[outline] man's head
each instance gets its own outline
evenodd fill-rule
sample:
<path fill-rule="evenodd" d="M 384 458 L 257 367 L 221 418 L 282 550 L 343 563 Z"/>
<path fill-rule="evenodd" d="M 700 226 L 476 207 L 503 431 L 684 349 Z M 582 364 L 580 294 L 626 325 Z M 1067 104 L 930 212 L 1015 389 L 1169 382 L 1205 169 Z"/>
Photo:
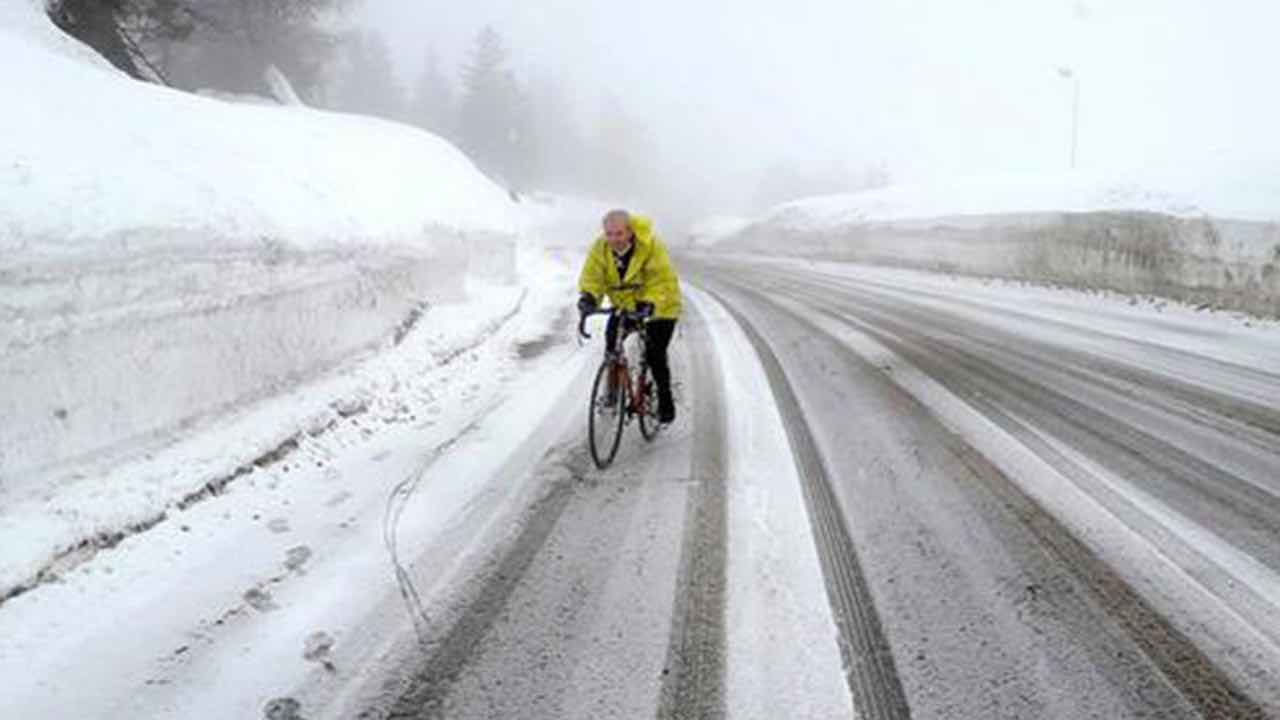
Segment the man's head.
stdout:
<path fill-rule="evenodd" d="M 633 241 L 634 236 L 630 223 L 630 215 L 626 210 L 616 209 L 607 213 L 603 219 L 604 232 L 610 248 L 616 253 L 625 253 Z"/>

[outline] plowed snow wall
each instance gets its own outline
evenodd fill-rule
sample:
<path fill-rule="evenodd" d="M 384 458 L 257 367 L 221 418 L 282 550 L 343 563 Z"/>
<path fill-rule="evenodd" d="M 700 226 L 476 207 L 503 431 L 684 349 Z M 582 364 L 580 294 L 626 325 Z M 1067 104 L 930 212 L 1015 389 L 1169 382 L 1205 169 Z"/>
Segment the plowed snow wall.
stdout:
<path fill-rule="evenodd" d="M 822 228 L 798 228 L 758 223 L 716 245 L 717 250 L 840 260 L 1150 294 L 1270 316 L 1280 316 L 1280 224 L 1201 218 L 1182 218 L 1149 212 L 1091 212 L 1083 213 L 1034 213 L 853 224 Z"/>
<path fill-rule="evenodd" d="M 191 242 L 192 249 L 129 250 L 87 258 L 50 256 L 0 264 L 0 480 L 17 473 L 37 472 L 66 462 L 95 457 L 140 441 L 152 441 L 209 417 L 281 391 L 394 339 L 397 329 L 420 303 L 460 299 L 471 258 L 464 234 L 443 233 L 420 244 L 325 251 L 298 251 L 264 242 L 261 246 L 221 250 Z M 504 250 L 498 238 L 488 238 L 477 260 L 486 274 L 499 273 Z"/>

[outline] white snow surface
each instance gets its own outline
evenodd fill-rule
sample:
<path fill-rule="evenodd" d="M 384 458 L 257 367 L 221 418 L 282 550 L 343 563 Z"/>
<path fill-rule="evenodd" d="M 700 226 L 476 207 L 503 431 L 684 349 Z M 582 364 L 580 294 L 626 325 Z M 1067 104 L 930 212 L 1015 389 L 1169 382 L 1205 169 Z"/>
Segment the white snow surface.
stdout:
<path fill-rule="evenodd" d="M 546 219 L 530 217 L 453 146 L 428 132 L 380 120 L 289 106 L 244 105 L 193 95 L 130 79 L 52 25 L 39 1 L 0 0 L 0 92 L 6 100 L 0 123 L 0 409 L 0 484 L 144 442 L 314 378 L 388 340 L 420 305 L 462 300 L 467 277 L 513 283 L 517 239 Z"/>
<path fill-rule="evenodd" d="M 86 541 L 100 542 L 116 533 L 155 522 L 187 499 L 240 473 L 271 463 L 272 454 L 300 444 L 304 456 L 310 439 L 324 438 L 336 429 L 364 436 L 367 429 L 406 424 L 434 424 L 432 416 L 440 412 L 438 394 L 453 382 L 459 356 L 474 351 L 499 329 L 513 326 L 509 343 L 534 342 L 550 331 L 556 312 L 573 304 L 573 282 L 565 266 L 544 260 L 537 250 L 522 257 L 521 284 L 496 285 L 477 280 L 468 281 L 470 300 L 429 306 L 397 347 L 377 347 L 332 371 L 277 393 L 247 400 L 206 421 L 175 429 L 164 442 L 145 445 L 133 452 L 79 461 L 55 473 L 31 473 L 7 477 L 0 484 L 0 543 L 6 549 L 0 561 L 0 597 L 13 588 L 28 583 L 56 557 L 64 555 L 69 565 L 85 554 L 67 551 Z M 108 387 L 84 403 L 120 404 Z M 264 337 L 261 352 L 269 352 L 274 345 Z"/>
<path fill-rule="evenodd" d="M 1102 471 L 1102 481 L 1138 508 L 1127 518 L 1046 462 L 1019 439 L 860 328 L 861 320 L 845 324 L 823 316 L 810 316 L 814 323 L 863 357 L 932 412 L 941 422 L 980 452 L 1116 569 L 1169 620 L 1193 636 L 1218 661 L 1235 667 L 1251 682 L 1265 680 L 1259 670 L 1280 665 L 1280 642 L 1273 631 L 1280 616 L 1280 606 L 1272 602 L 1258 606 L 1240 598 L 1239 588 L 1248 587 L 1260 597 L 1272 598 L 1280 579 L 1255 559 L 1228 544 L 1209 529 L 1194 524 L 1153 499 L 1133 483 Z M 1217 325 L 1217 331 L 1231 331 L 1224 318 L 1174 319 L 1177 325 L 1161 331 L 1164 320 L 1158 308 L 1126 308 L 1114 299 L 1064 296 L 1051 306 L 1034 306 L 1041 323 L 1059 326 L 1044 333 L 1047 338 L 1090 317 L 1087 312 L 1113 305 L 1105 324 L 1114 329 L 1123 325 L 1122 317 L 1133 323 L 1145 319 L 1148 329 L 1167 346 L 1194 352 L 1204 346 L 1181 337 L 1187 329 Z M 1234 328 L 1236 352 L 1208 353 L 1209 357 L 1240 359 L 1277 346 L 1277 328 Z M 1052 292 L 1000 286 L 980 293 L 1004 303 L 1029 300 L 1028 295 Z M 1207 582 L 1186 569 L 1206 561 L 1217 565 L 1228 577 L 1221 583 Z M 1170 529 L 1189 543 L 1159 544 L 1145 528 L 1155 524 Z M 1013 318 L 1009 325 L 1024 332 L 1030 318 Z M 787 299 L 778 302 L 802 313 L 806 308 Z M 897 275 L 897 281 L 906 285 L 913 280 L 909 275 Z M 1095 473 L 1098 467 L 1087 461 L 1081 466 Z M 1212 386 L 1215 378 L 1206 376 L 1197 379 Z M 1054 442 L 1056 449 L 1065 450 L 1065 445 Z M 942 283 L 926 281 L 926 288 Z M 1264 367 L 1275 368 L 1274 359 Z"/>
<path fill-rule="evenodd" d="M 540 192 L 522 196 L 521 205 L 522 215 L 530 227 L 536 229 L 529 231 L 538 235 L 543 246 L 563 248 L 573 251 L 585 249 L 600 234 L 603 215 L 610 209 L 619 206 L 599 199 Z"/>
<path fill-rule="evenodd" d="M 296 446 L 277 459 L 251 466 L 221 492 L 184 509 L 172 507 L 156 526 L 92 556 L 67 559 L 56 580 L 0 604 L 0 671 L 8 679 L 0 700 L 0 717 L 60 718 L 73 697 L 78 711 L 96 717 L 259 717 L 270 700 L 306 688 L 332 702 L 348 685 L 334 683 L 327 662 L 349 681 L 376 670 L 380 654 L 411 631 L 386 554 L 389 541 L 408 559 L 449 532 L 476 502 L 500 507 L 513 501 L 529 467 L 562 432 L 570 413 L 549 398 L 569 398 L 568 387 L 596 356 L 561 341 L 541 356 L 523 360 L 515 351 L 521 342 L 566 333 L 559 309 L 571 306 L 573 295 L 566 266 L 539 264 L 521 274 L 536 280 L 522 288 L 486 288 L 474 301 L 430 311 L 397 349 L 235 419 L 214 435 L 197 438 L 143 462 L 122 466 L 55 498 L 33 497 L 6 515 L 0 529 L 6 574 L 50 535 L 76 522 L 117 521 L 163 505 L 162 497 L 180 491 L 226 462 L 228 447 L 245 436 L 270 437 L 302 420 Z M 450 556 L 458 562 L 476 549 L 465 534 Z M 400 501 L 395 524 L 388 526 L 390 501 Z M 440 588 L 422 588 L 428 600 Z M 442 586 L 456 567 L 437 578 Z"/>
<path fill-rule="evenodd" d="M 817 230 L 844 225 L 957 216 L 990 215 L 1047 212 L 1144 211 L 1182 217 L 1200 217 L 1260 221 L 1280 221 L 1280 184 L 1272 178 L 1248 178 L 1219 173 L 1163 172 L 1077 172 L 1055 174 L 1007 173 L 897 185 L 876 190 L 801 199 L 773 207 L 756 221 L 785 230 Z"/>
<path fill-rule="evenodd" d="M 687 242 L 694 247 L 703 247 L 712 245 L 745 229 L 752 221 L 748 218 L 733 216 L 712 216 L 699 221 L 690 227 L 686 234 Z"/>
<path fill-rule="evenodd" d="M 1134 357 L 1131 340 L 1139 337 L 1144 344 L 1178 351 L 1214 361 L 1248 367 L 1280 375 L 1280 320 L 1256 318 L 1243 313 L 1199 308 L 1157 297 L 1132 296 L 1116 292 L 1045 287 L 1018 281 L 970 277 L 895 268 L 883 268 L 836 262 L 789 259 L 768 259 L 760 262 L 817 271 L 834 276 L 881 283 L 881 292 L 900 294 L 917 302 L 987 320 L 998 317 L 1003 324 L 1037 340 L 1131 362 Z M 1179 379 L 1243 397 L 1280 403 L 1280 387 L 1266 386 L 1234 387 L 1208 369 L 1200 376 L 1183 376 Z M 1145 366 L 1162 369 L 1157 352 L 1141 358 Z"/>
<path fill-rule="evenodd" d="M 0 248 L 10 262 L 15 251 L 100 250 L 104 239 L 125 236 L 133 242 L 220 244 L 256 242 L 265 237 L 302 247 L 359 243 L 425 243 L 432 228 L 514 233 L 519 218 L 507 193 L 476 171 L 468 158 L 444 140 L 417 129 L 375 119 L 299 108 L 234 104 L 135 81 L 110 68 L 54 28 L 34 2 L 5 0 L 0 15 L 0 87 L 7 102 L 0 118 Z"/>
<path fill-rule="evenodd" d="M 725 389 L 728 513 L 727 603 L 725 624 L 734 630 L 726 637 L 726 698 L 734 716 L 748 718 L 820 718 L 849 716 L 852 710 L 831 610 L 797 472 L 783 420 L 775 403 L 762 401 L 773 394 L 759 358 L 742 329 L 717 300 L 693 288 L 683 290 L 703 314 L 714 341 Z"/>
<path fill-rule="evenodd" d="M 133 81 L 53 26 L 37 0 L 0 0 L 0 230 L 0 547 L 0 596 L 28 581 L 55 556 L 88 541 L 100 543 L 131 527 L 152 523 L 180 500 L 228 477 L 299 434 L 312 437 L 332 423 L 366 415 L 395 423 L 412 414 L 397 392 L 434 393 L 429 371 L 482 339 L 513 312 L 542 311 L 547 286 L 571 291 L 573 281 L 539 246 L 591 221 L 576 216 L 590 203 L 566 197 L 543 209 L 516 203 L 449 143 L 424 131 L 379 120 L 292 107 L 234 104 Z M 546 329 L 535 322 L 522 332 L 533 339 Z"/>

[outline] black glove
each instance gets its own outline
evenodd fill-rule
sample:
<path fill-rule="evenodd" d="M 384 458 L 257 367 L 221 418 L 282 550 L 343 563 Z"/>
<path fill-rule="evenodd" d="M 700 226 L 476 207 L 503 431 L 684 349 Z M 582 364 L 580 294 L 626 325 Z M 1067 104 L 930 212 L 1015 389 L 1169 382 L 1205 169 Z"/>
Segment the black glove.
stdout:
<path fill-rule="evenodd" d="M 654 303 L 643 301 L 637 303 L 635 313 L 639 317 L 643 319 L 649 319 L 654 315 L 655 309 Z"/>
<path fill-rule="evenodd" d="M 590 293 L 582 292 L 578 301 L 577 306 L 578 310 L 581 315 L 585 315 L 595 311 L 598 307 L 596 299 Z"/>

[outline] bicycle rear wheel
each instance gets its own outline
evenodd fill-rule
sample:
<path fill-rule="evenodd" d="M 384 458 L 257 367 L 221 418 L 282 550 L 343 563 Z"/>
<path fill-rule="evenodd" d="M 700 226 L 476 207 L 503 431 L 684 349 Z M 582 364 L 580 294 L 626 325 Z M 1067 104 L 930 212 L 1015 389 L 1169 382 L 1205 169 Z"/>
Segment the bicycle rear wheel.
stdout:
<path fill-rule="evenodd" d="M 597 467 L 603 470 L 611 463 L 617 452 L 625 420 L 626 394 L 622 383 L 617 383 L 613 399 L 609 399 L 609 375 L 615 366 L 611 361 L 607 360 L 601 363 L 593 384 L 588 419 L 588 436 L 591 455 Z"/>
<path fill-rule="evenodd" d="M 650 369 L 646 363 L 641 368 L 641 375 L 639 387 L 643 387 L 643 397 L 642 402 L 643 410 L 638 416 L 640 432 L 646 441 L 652 441 L 657 434 L 660 426 L 658 407 L 658 396 L 657 387 Z"/>

